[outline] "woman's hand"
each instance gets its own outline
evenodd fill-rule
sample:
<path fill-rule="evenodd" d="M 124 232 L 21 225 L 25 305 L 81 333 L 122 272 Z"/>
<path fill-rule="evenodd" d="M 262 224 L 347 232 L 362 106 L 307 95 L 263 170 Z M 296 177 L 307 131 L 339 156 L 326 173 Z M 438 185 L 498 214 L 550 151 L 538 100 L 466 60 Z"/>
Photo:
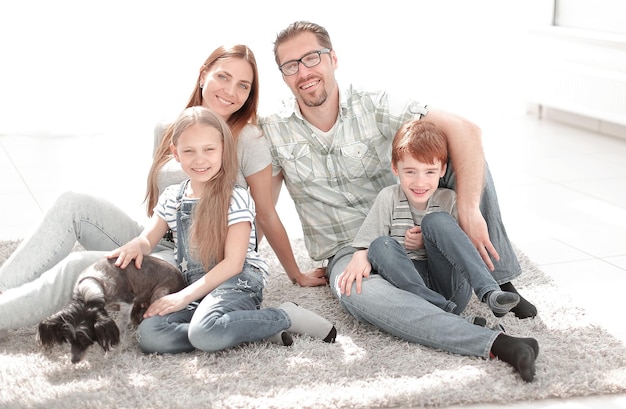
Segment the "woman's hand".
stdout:
<path fill-rule="evenodd" d="M 305 272 L 301 272 L 298 278 L 292 280 L 300 286 L 305 287 L 324 286 L 328 284 L 328 280 L 326 276 L 326 267 L 318 267 L 312 269 Z"/>

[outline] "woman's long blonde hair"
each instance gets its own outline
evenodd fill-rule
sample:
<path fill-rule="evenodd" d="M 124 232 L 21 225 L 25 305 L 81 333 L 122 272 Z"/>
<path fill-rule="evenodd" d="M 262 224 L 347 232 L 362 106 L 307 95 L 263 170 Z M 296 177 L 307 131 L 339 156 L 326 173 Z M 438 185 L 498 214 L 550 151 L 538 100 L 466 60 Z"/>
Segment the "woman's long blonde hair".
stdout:
<path fill-rule="evenodd" d="M 216 62 L 227 59 L 238 58 L 250 63 L 253 73 L 252 82 L 248 98 L 242 107 L 230 116 L 227 122 L 235 139 L 248 123 L 256 125 L 259 96 L 259 89 L 258 70 L 255 57 L 251 49 L 245 45 L 235 45 L 230 47 L 221 46 L 214 50 L 201 67 L 193 90 L 186 107 L 201 106 L 203 101 L 202 90 L 200 82 L 204 72 L 210 70 Z M 148 175 L 146 197 L 147 215 L 152 216 L 154 207 L 157 202 L 160 193 L 158 189 L 158 172 L 172 157 L 169 146 L 172 140 L 172 126 L 169 126 L 155 151 L 153 161 Z"/>
<path fill-rule="evenodd" d="M 215 176 L 206 182 L 202 194 L 194 208 L 189 240 L 191 253 L 194 258 L 202 262 L 207 271 L 214 265 L 224 259 L 224 251 L 228 225 L 228 212 L 237 175 L 238 167 L 236 144 L 229 127 L 221 117 L 210 109 L 200 106 L 194 106 L 184 110 L 172 126 L 171 143 L 176 145 L 181 134 L 192 125 L 200 125 L 214 128 L 221 134 L 223 147 L 221 167 Z"/>

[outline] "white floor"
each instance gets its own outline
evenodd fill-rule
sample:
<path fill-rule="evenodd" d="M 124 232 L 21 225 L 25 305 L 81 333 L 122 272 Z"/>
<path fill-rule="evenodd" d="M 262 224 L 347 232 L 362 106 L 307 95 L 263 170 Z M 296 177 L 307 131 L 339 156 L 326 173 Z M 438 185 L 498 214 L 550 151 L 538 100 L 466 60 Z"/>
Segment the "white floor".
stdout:
<path fill-rule="evenodd" d="M 483 143 L 496 184 L 505 223 L 512 241 L 528 255 L 611 333 L 626 343 L 626 327 L 624 323 L 622 298 L 626 284 L 626 140 L 604 136 L 554 122 L 521 115 L 497 119 L 496 123 L 482 124 L 484 136 Z M 149 128 L 144 135 L 0 135 L 0 239 L 21 239 L 37 222 L 42 213 L 60 192 L 71 189 L 99 194 L 116 203 L 140 221 L 144 216 L 142 204 L 152 145 L 152 137 Z M 516 408 L 626 408 L 626 395 L 535 402 L 509 405 Z M 281 216 L 292 237 L 301 236 L 298 219 L 285 192 L 279 203 Z"/>

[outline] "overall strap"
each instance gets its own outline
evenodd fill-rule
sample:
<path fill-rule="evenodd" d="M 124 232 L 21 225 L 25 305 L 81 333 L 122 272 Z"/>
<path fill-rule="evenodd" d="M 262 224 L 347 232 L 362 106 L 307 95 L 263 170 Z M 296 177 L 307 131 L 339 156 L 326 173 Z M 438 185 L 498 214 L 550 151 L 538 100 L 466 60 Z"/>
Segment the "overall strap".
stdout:
<path fill-rule="evenodd" d="M 185 190 L 190 180 L 191 179 L 187 179 L 187 180 L 181 183 L 180 186 L 179 190 L 176 197 L 176 213 L 180 210 Z M 171 229 L 168 229 L 163 238 L 167 241 L 174 243 L 173 233 Z"/>
<path fill-rule="evenodd" d="M 190 179 L 188 179 L 183 182 L 180 185 L 179 191 L 177 195 L 176 200 L 178 204 L 177 206 L 180 207 L 180 204 L 184 195 L 184 193 L 188 184 L 190 181 Z"/>

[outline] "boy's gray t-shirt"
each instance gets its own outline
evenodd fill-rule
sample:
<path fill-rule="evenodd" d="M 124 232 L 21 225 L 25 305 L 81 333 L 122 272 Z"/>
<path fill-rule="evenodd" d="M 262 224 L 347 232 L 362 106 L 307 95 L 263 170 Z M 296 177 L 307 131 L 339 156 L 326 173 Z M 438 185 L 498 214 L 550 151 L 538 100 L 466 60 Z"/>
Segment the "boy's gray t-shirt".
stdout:
<path fill-rule="evenodd" d="M 370 247 L 371 242 L 382 236 L 388 236 L 394 238 L 404 247 L 404 235 L 407 230 L 417 225 L 421 225 L 421 220 L 426 214 L 438 211 L 443 211 L 451 214 L 457 219 L 456 200 L 456 194 L 452 189 L 438 188 L 428 202 L 427 210 L 418 210 L 410 205 L 400 185 L 396 184 L 384 188 L 378 195 L 370 211 L 366 217 L 353 242 L 353 247 L 365 249 Z M 411 259 L 426 259 L 426 254 L 424 249 L 406 250 Z"/>

